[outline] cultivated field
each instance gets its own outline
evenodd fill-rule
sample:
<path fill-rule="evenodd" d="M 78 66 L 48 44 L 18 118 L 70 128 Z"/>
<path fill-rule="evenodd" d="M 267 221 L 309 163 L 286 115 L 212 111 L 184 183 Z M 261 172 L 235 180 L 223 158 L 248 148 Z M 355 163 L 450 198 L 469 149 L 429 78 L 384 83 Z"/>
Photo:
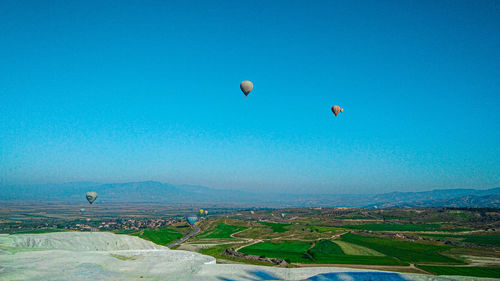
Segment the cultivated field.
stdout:
<path fill-rule="evenodd" d="M 338 265 L 363 268 L 372 268 L 392 271 L 425 273 L 440 275 L 457 275 L 489 277 L 497 278 L 500 267 L 499 231 L 494 230 L 500 228 L 498 210 L 450 209 L 411 209 L 377 210 L 325 208 L 319 209 L 303 208 L 301 209 L 259 210 L 253 213 L 241 212 L 228 218 L 211 217 L 199 223 L 203 233 L 186 242 L 198 245 L 192 249 L 217 258 L 219 262 L 232 262 L 258 264 L 267 264 L 255 259 L 265 257 L 285 260 L 291 267 L 304 267 L 320 265 Z M 237 257 L 224 254 L 225 249 L 234 248 L 239 253 L 253 256 L 254 258 Z M 281 212 L 287 212 L 286 220 L 280 216 Z"/>
<path fill-rule="evenodd" d="M 386 209 L 380 210 L 337 208 L 291 208 L 287 209 L 266 209 L 229 210 L 219 209 L 208 216 L 202 216 L 196 224 L 201 233 L 182 243 L 177 249 L 192 251 L 215 257 L 219 263 L 242 263 L 271 266 L 277 265 L 266 257 L 284 261 L 281 266 L 292 267 L 337 266 L 403 272 L 425 273 L 439 275 L 458 275 L 499 278 L 500 264 L 500 210 L 495 209 L 439 208 L 411 209 Z M 166 226 L 137 229 L 116 229 L 114 233 L 134 235 L 161 245 L 168 245 L 193 231 L 180 214 L 173 213 L 175 217 L 174 223 Z M 44 218 L 40 211 L 10 214 L 3 221 L 7 227 L 15 232 L 45 233 L 65 230 L 63 226 L 73 219 L 69 214 L 65 222 L 63 212 L 51 215 L 49 219 L 58 223 L 43 228 L 37 227 Z M 129 210 L 126 218 L 147 218 L 147 210 L 140 210 L 140 217 Z M 101 210 L 103 216 L 91 220 L 96 226 L 111 217 Z M 18 226 L 16 220 L 27 226 L 28 230 Z M 286 213 L 286 218 L 281 217 L 281 213 Z"/>

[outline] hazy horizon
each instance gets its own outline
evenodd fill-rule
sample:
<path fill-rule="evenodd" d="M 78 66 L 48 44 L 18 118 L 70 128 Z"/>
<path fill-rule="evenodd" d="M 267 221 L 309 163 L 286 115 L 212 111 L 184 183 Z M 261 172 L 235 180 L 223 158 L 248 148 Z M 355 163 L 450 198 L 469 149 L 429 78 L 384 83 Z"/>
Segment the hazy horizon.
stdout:
<path fill-rule="evenodd" d="M 488 189 L 500 186 L 500 58 L 499 54 L 500 1 L 365 1 L 361 3 L 344 1 L 157 1 L 143 2 L 83 1 L 0 1 L 0 186 L 36 183 L 89 181 L 100 182 L 125 182 L 151 180 L 176 184 L 202 185 L 217 188 L 261 191 L 359 194 L 458 188 Z M 241 80 L 252 80 L 255 88 L 246 99 L 239 90 Z M 335 118 L 329 109 L 337 103 L 345 111 Z"/>
<path fill-rule="evenodd" d="M 180 183 L 175 183 L 166 181 L 148 180 L 142 180 L 140 181 L 110 181 L 106 182 L 86 181 L 55 182 L 35 183 L 11 184 L 10 186 L 24 186 L 59 185 L 68 185 L 75 184 L 73 185 L 84 184 L 98 185 L 117 184 L 149 183 L 149 182 L 173 185 L 177 187 L 187 186 L 198 187 L 221 190 L 235 190 L 260 192 L 259 190 L 233 187 L 235 188 L 223 188 L 215 186 L 210 186 L 202 184 Z M 323 194 L 356 195 L 372 195 L 397 192 L 425 192 L 437 190 L 471 189 L 480 190 L 487 190 L 500 188 L 500 186 L 492 186 L 481 188 L 469 187 L 441 188 L 437 187 L 433 188 L 415 188 L 411 190 L 402 191 L 398 189 L 383 191 L 385 192 L 376 192 L 378 191 L 357 193 L 358 192 L 337 192 L 333 190 L 322 192 L 318 191 L 314 192 L 306 191 L 298 189 L 296 190 L 272 190 L 272 193 L 289 193 L 304 194 L 319 195 Z M 3 186 L 9 186 L 9 185 L 0 185 L 0 189 Z"/>

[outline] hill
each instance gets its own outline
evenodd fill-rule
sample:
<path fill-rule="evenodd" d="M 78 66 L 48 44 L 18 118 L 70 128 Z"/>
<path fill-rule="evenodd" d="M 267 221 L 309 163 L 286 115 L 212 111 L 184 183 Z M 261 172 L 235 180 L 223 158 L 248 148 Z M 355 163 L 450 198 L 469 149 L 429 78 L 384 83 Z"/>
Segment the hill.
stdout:
<path fill-rule="evenodd" d="M 175 185 L 153 181 L 145 181 L 143 182 L 111 183 L 104 184 L 89 182 L 80 182 L 57 184 L 25 185 L 13 185 L 0 187 L 0 200 L 27 200 L 62 201 L 68 202 L 81 201 L 86 191 L 93 190 L 99 193 L 99 202 L 149 202 L 196 203 L 201 202 L 247 204 L 258 206 L 280 206 L 293 207 L 310 206 L 377 207 L 385 208 L 394 207 L 434 207 L 441 206 L 464 207 L 500 207 L 500 188 L 495 188 L 483 190 L 473 189 L 446 189 L 418 192 L 394 192 L 371 195 L 367 194 L 302 194 L 280 193 L 265 193 L 237 190 L 219 189 L 202 186 L 188 185 Z"/>

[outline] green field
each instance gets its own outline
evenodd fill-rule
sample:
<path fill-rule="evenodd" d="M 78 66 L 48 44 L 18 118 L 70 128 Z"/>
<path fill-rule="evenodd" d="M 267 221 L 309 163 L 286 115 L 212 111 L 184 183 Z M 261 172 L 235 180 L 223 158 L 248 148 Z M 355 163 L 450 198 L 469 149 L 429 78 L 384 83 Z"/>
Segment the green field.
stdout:
<path fill-rule="evenodd" d="M 263 265 L 268 265 L 266 266 L 274 265 L 271 263 L 258 261 L 245 259 L 229 256 L 222 255 L 220 254 L 226 250 L 226 249 L 235 246 L 231 244 L 224 244 L 222 245 L 218 245 L 213 247 L 200 249 L 200 253 L 202 254 L 211 256 L 216 258 L 217 259 L 222 259 L 234 261 L 239 262 L 243 262 L 248 264 Z"/>
<path fill-rule="evenodd" d="M 500 267 L 476 267 L 454 266 L 438 266 L 422 265 L 418 265 L 419 268 L 437 275 L 453 275 L 468 276 L 481 277 L 496 278 L 500 278 Z"/>
<path fill-rule="evenodd" d="M 385 256 L 372 256 L 346 255 L 338 245 L 329 240 L 320 240 L 312 249 L 308 250 L 312 244 L 303 242 L 292 242 L 278 243 L 264 242 L 248 246 L 239 250 L 240 252 L 253 255 L 285 259 L 289 262 L 304 263 L 344 264 L 358 264 L 381 265 L 405 265 L 406 263 L 401 262 L 394 258 Z"/>
<path fill-rule="evenodd" d="M 351 255 L 370 256 L 384 256 L 384 255 L 372 249 L 368 248 L 358 245 L 346 242 L 345 241 L 335 240 L 333 242 L 340 246 L 343 252 L 347 255 Z"/>
<path fill-rule="evenodd" d="M 229 239 L 233 238 L 230 235 L 234 233 L 248 228 L 246 227 L 234 225 L 230 225 L 222 223 L 219 223 L 216 227 L 198 236 L 198 238 L 204 238 L 225 239 Z"/>
<path fill-rule="evenodd" d="M 473 215 L 469 214 L 470 213 L 458 212 L 450 212 L 449 215 L 457 218 L 468 219 L 473 218 Z"/>
<path fill-rule="evenodd" d="M 344 254 L 340 246 L 336 244 L 329 240 L 323 240 L 317 241 L 314 247 L 309 251 L 313 257 L 317 257 L 327 255 L 334 255 L 332 254 L 340 255 Z"/>
<path fill-rule="evenodd" d="M 442 226 L 438 224 L 362 224 L 360 225 L 344 225 L 343 228 L 354 229 L 366 230 L 377 231 L 437 231 Z"/>
<path fill-rule="evenodd" d="M 386 238 L 381 238 L 364 236 L 348 233 L 341 236 L 341 240 L 347 242 L 367 247 L 375 250 L 388 256 L 391 256 L 397 258 L 401 261 L 410 263 L 415 262 L 427 262 L 431 263 L 435 262 L 457 264 L 463 264 L 463 262 L 440 254 L 442 252 L 450 249 L 452 246 L 442 245 L 437 245 L 418 243 L 394 240 Z"/>
<path fill-rule="evenodd" d="M 349 255 L 327 255 L 319 257 L 314 261 L 307 261 L 303 263 L 309 263 L 332 264 L 349 264 L 370 265 L 407 265 L 409 264 L 399 261 L 393 257 L 383 256 L 371 256 Z"/>
<path fill-rule="evenodd" d="M 221 253 L 232 245 L 224 244 L 220 245 L 217 245 L 213 247 L 205 248 L 200 249 L 200 253 L 207 255 L 213 256 L 215 257 L 220 256 Z"/>
<path fill-rule="evenodd" d="M 312 244 L 305 242 L 286 242 L 280 243 L 264 242 L 254 244 L 243 248 L 238 251 L 240 252 L 251 255 L 285 259 L 289 262 L 309 262 L 312 260 L 307 252 L 311 245 Z"/>
<path fill-rule="evenodd" d="M 359 264 L 382 265 L 399 265 L 404 264 L 395 259 L 391 257 L 383 256 L 378 256 L 370 255 L 372 256 L 356 255 L 346 255 L 345 253 L 339 245 L 329 240 L 322 240 L 318 242 L 313 248 L 309 250 L 309 252 L 313 259 L 305 262 L 323 263 L 328 264 Z"/>
<path fill-rule="evenodd" d="M 327 232 L 334 231 L 342 230 L 342 228 L 330 226 L 306 226 L 313 231 L 315 231 L 321 233 Z"/>
<path fill-rule="evenodd" d="M 288 227 L 291 225 L 289 224 L 276 223 L 264 222 L 260 222 L 260 224 L 268 226 L 270 226 L 273 232 L 277 233 L 281 233 L 285 232 L 289 230 Z"/>
<path fill-rule="evenodd" d="M 491 245 L 495 246 L 500 247 L 500 235 L 465 235 L 466 239 L 462 240 L 465 242 L 486 245 Z"/>
<path fill-rule="evenodd" d="M 177 230 L 169 228 L 160 228 L 158 229 L 144 230 L 142 234 L 138 236 L 142 238 L 150 241 L 157 244 L 166 246 L 167 245 L 183 237 L 184 235 L 180 232 Z"/>

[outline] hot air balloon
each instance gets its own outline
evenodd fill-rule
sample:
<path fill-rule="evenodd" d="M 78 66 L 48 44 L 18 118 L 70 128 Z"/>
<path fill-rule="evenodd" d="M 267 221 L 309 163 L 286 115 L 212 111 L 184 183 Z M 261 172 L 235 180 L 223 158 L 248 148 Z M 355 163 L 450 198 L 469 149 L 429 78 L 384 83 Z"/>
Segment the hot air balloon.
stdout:
<path fill-rule="evenodd" d="M 246 80 L 241 82 L 240 87 L 241 90 L 245 95 L 246 98 L 251 91 L 252 91 L 253 87 L 253 83 L 250 81 Z"/>
<path fill-rule="evenodd" d="M 82 213 L 86 212 L 85 211 L 85 208 L 81 208 L 80 211 Z"/>
<path fill-rule="evenodd" d="M 339 107 L 341 106 L 335 105 L 331 107 L 331 109 L 334 115 L 337 116 L 339 112 L 343 112 L 343 108 Z"/>
<path fill-rule="evenodd" d="M 89 218 L 88 216 L 86 219 L 87 222 L 90 222 L 91 220 L 90 216 Z"/>
<path fill-rule="evenodd" d="M 189 214 L 191 215 L 186 216 L 186 218 L 188 222 L 188 223 L 193 224 L 197 222 L 198 221 L 198 217 L 194 214 Z"/>
<path fill-rule="evenodd" d="M 91 191 L 86 193 L 86 198 L 89 202 L 91 204 L 97 199 L 98 195 L 95 191 Z"/>
<path fill-rule="evenodd" d="M 204 211 L 205 210 L 201 209 L 199 211 L 200 215 L 203 215 Z"/>
<path fill-rule="evenodd" d="M 255 212 L 252 210 L 249 212 L 253 215 Z"/>
<path fill-rule="evenodd" d="M 208 215 L 208 210 L 206 210 L 204 211 L 205 215 Z"/>
<path fill-rule="evenodd" d="M 286 217 L 286 214 L 285 213 L 281 213 L 281 217 L 284 218 Z"/>

